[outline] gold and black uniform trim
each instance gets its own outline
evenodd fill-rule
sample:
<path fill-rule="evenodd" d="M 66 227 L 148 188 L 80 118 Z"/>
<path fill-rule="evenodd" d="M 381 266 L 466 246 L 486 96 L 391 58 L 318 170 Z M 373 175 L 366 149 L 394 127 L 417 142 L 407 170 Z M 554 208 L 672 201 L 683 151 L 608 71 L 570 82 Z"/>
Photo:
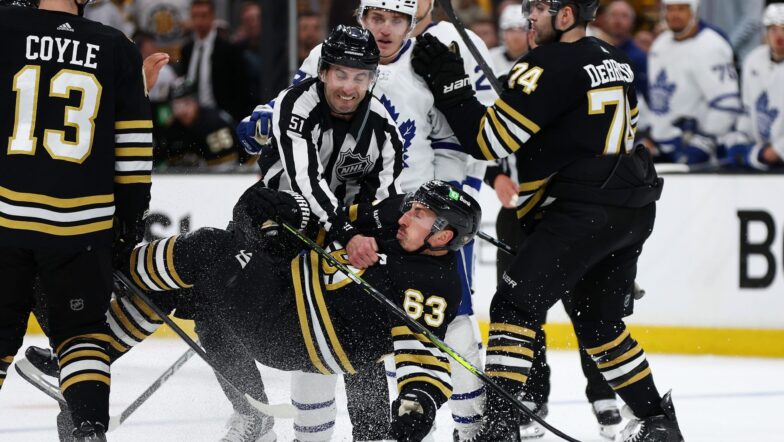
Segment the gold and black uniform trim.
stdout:
<path fill-rule="evenodd" d="M 586 349 L 607 381 L 614 390 L 619 390 L 633 384 L 650 375 L 651 371 L 642 347 L 630 336 L 627 328 L 614 340 L 598 347 Z"/>
<path fill-rule="evenodd" d="M 448 359 L 423 334 L 414 333 L 408 326 L 398 326 L 391 329 L 393 342 L 398 390 L 400 393 L 406 385 L 417 382 L 425 383 L 432 386 L 443 395 L 445 400 L 451 397 L 452 390 L 450 365 Z"/>
<path fill-rule="evenodd" d="M 0 357 L 0 386 L 1 388 L 7 375 L 8 370 L 13 360 L 13 355 L 8 356 Z"/>
<path fill-rule="evenodd" d="M 111 334 L 120 342 L 129 348 L 133 347 L 154 333 L 164 322 L 140 299 L 135 295 L 130 298 L 126 297 L 116 297 L 111 300 L 109 309 L 106 314 L 107 323 L 109 326 Z"/>
<path fill-rule="evenodd" d="M 136 120 L 134 121 L 116 121 L 115 126 L 115 146 L 114 150 L 115 162 L 115 175 L 114 180 L 116 184 L 151 184 L 151 174 L 153 159 L 152 130 L 152 120 Z"/>
<path fill-rule="evenodd" d="M 541 130 L 539 126 L 500 98 L 492 106 L 487 108 L 485 113 L 480 122 L 476 140 L 485 159 L 492 160 L 505 157 L 515 152 L 534 135 Z"/>
<path fill-rule="evenodd" d="M 41 194 L 17 191 L 0 185 L 0 226 L 10 229 L 32 231 L 57 236 L 71 236 L 82 235 L 111 229 L 113 225 L 113 217 L 115 213 L 114 195 L 110 194 L 82 196 L 73 198 L 62 198 Z"/>
<path fill-rule="evenodd" d="M 528 328 L 516 325 L 503 323 L 491 323 L 486 357 L 485 371 L 488 376 L 507 379 L 524 384 L 528 379 L 534 357 L 534 346 L 536 338 L 536 332 Z"/>
<path fill-rule="evenodd" d="M 307 256 L 297 256 L 291 263 L 291 270 L 297 314 L 304 343 L 310 360 L 314 367 L 322 374 L 347 373 L 352 374 L 356 373 L 337 335 L 324 298 L 325 288 L 319 271 L 321 267 L 321 258 L 315 251 L 311 251 Z"/>
<path fill-rule="evenodd" d="M 80 335 L 70 338 L 59 345 L 56 350 L 60 367 L 60 389 L 63 393 L 70 387 L 83 382 L 95 382 L 110 385 L 110 357 L 107 353 L 106 346 L 116 344 L 115 340 L 109 335 L 98 333 Z"/>
<path fill-rule="evenodd" d="M 174 261 L 174 247 L 179 236 L 172 236 L 138 247 L 132 252 L 130 266 L 131 277 L 138 286 L 150 291 L 161 291 L 188 288 L 194 286 L 185 282 L 178 273 Z"/>

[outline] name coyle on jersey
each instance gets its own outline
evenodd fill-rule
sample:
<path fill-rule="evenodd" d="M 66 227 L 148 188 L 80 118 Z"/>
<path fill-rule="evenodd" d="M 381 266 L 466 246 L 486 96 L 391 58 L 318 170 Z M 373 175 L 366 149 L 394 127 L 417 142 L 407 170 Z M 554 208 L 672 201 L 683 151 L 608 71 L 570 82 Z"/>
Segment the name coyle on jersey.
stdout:
<path fill-rule="evenodd" d="M 80 41 L 66 38 L 45 36 L 41 37 L 34 35 L 29 35 L 26 40 L 26 50 L 25 55 L 27 59 L 33 61 L 37 60 L 48 61 L 53 60 L 59 63 L 67 63 L 92 69 L 97 69 L 97 63 L 95 59 L 100 48 L 99 45 L 88 43 L 82 46 Z"/>

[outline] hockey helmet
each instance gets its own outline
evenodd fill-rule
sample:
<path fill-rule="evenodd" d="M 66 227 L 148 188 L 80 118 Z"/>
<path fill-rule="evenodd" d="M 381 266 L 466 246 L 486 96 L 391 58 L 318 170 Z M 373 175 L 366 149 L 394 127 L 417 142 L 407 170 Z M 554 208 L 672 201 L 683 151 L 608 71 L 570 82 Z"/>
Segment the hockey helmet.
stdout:
<path fill-rule="evenodd" d="M 429 235 L 425 239 L 425 247 L 434 250 L 448 249 L 453 251 L 458 250 L 471 241 L 478 232 L 481 221 L 482 214 L 480 205 L 475 199 L 462 190 L 444 181 L 438 180 L 432 180 L 419 187 L 416 192 L 408 194 L 404 200 L 402 208 L 404 212 L 409 210 L 414 202 L 424 205 L 435 213 L 436 217 Z M 448 227 L 454 231 L 454 238 L 443 248 L 435 249 L 427 245 L 428 237 Z"/>
<path fill-rule="evenodd" d="M 696 12 L 699 6 L 699 0 L 663 0 L 662 3 L 664 6 L 671 5 L 685 5 L 683 4 L 689 5 L 693 13 Z"/>
<path fill-rule="evenodd" d="M 363 18 L 368 9 L 381 9 L 401 13 L 410 17 L 410 23 L 409 32 L 413 31 L 416 25 L 417 19 L 416 15 L 417 11 L 417 0 L 361 0 L 359 7 L 357 10 L 357 18 L 361 26 Z"/>
<path fill-rule="evenodd" d="M 765 8 L 762 21 L 763 25 L 767 27 L 770 26 L 784 26 L 784 3 L 772 3 Z"/>
<path fill-rule="evenodd" d="M 503 31 L 511 29 L 522 29 L 527 31 L 529 28 L 529 21 L 523 12 L 522 8 L 515 4 L 511 4 L 504 8 L 499 18 L 499 28 Z"/>
<path fill-rule="evenodd" d="M 524 0 L 522 8 L 526 16 L 530 14 L 531 10 L 538 4 L 546 4 L 549 8 L 549 13 L 554 16 L 564 7 L 570 5 L 576 8 L 575 15 L 577 23 L 582 23 L 594 21 L 599 5 L 599 0 Z"/>
<path fill-rule="evenodd" d="M 380 54 L 378 47 L 372 34 L 368 31 L 355 26 L 339 25 L 332 30 L 327 38 L 323 43 L 321 49 L 321 56 L 319 62 L 319 71 L 325 70 L 329 64 L 345 66 L 368 70 L 375 73 L 379 62 Z"/>

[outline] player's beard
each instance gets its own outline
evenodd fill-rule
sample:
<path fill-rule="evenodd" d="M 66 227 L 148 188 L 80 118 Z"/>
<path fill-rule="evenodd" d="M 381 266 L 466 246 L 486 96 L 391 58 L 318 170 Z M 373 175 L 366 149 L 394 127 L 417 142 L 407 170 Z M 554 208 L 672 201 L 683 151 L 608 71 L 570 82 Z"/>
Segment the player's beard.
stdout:
<path fill-rule="evenodd" d="M 541 45 L 549 43 L 556 42 L 559 38 L 559 34 L 555 31 L 550 23 L 546 23 L 537 22 L 533 26 L 535 33 L 535 41 L 537 45 Z"/>

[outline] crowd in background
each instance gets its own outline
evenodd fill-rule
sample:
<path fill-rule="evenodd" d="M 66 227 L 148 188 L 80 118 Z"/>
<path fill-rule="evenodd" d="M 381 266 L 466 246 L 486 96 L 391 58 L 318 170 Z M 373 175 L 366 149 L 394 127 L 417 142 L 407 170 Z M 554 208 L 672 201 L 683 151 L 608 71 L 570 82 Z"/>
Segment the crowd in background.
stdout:
<path fill-rule="evenodd" d="M 180 166 L 209 168 L 215 171 L 253 170 L 254 158 L 244 153 L 234 133 L 236 123 L 251 112 L 257 104 L 267 102 L 290 83 L 291 74 L 287 60 L 288 48 L 287 0 L 97 0 L 85 10 L 87 17 L 120 29 L 137 43 L 144 57 L 159 51 L 170 54 L 170 63 L 162 71 L 150 97 L 154 107 L 156 147 L 156 167 L 160 170 Z M 672 24 L 666 16 L 663 0 L 602 0 L 596 19 L 589 27 L 589 33 L 623 49 L 633 62 L 638 93 L 646 104 L 657 105 L 658 88 L 649 96 L 649 52 L 655 41 Z M 763 10 L 771 0 L 683 0 L 687 4 L 699 4 L 700 26 L 708 26 L 723 38 L 732 51 L 727 74 L 731 78 L 737 95 L 741 89 L 743 61 L 754 48 L 765 42 L 766 30 L 762 22 Z M 360 0 L 297 0 L 297 65 L 303 61 L 312 48 L 322 41 L 327 30 L 336 25 L 357 23 L 353 15 Z M 474 31 L 495 52 L 521 52 L 506 48 L 513 39 L 504 39 L 507 32 L 524 31 L 504 24 L 503 11 L 508 8 L 520 8 L 520 2 L 511 0 L 452 0 L 453 5 L 468 28 Z M 754 162 L 748 159 L 751 148 L 732 151 L 738 161 L 726 157 L 727 146 L 721 145 L 721 139 L 734 131 L 734 121 L 712 136 L 712 146 L 701 146 L 679 156 L 677 148 L 671 151 L 648 131 L 642 130 L 639 137 L 665 161 L 743 166 Z M 691 133 L 703 133 L 692 119 L 685 119 L 675 130 L 689 131 L 689 139 L 702 140 Z M 434 12 L 436 20 L 447 20 L 439 7 Z M 780 165 L 781 159 L 776 155 L 767 166 Z M 743 108 L 738 96 L 737 111 Z M 687 60 L 672 60 L 674 64 Z M 713 150 L 703 156 L 705 149 Z"/>

